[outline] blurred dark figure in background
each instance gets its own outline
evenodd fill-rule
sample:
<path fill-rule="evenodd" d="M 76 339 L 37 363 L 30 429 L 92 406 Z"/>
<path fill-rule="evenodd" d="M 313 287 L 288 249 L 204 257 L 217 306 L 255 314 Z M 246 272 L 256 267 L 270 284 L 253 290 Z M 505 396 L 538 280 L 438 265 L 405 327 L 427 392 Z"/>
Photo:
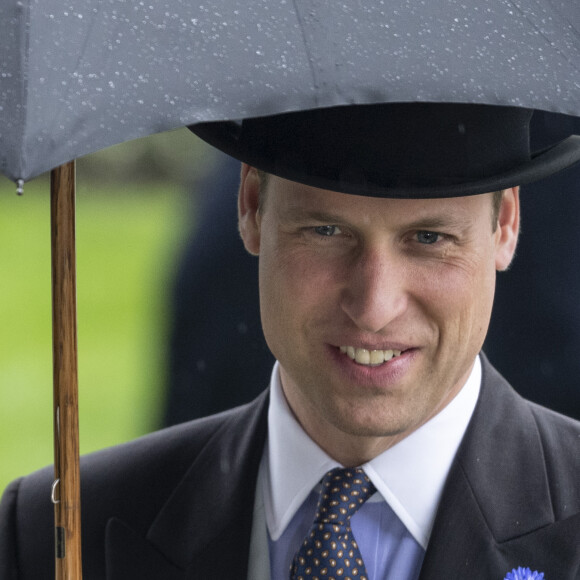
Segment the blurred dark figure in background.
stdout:
<path fill-rule="evenodd" d="M 172 316 L 170 333 L 168 396 L 164 424 L 171 425 L 214 413 L 250 401 L 268 386 L 274 360 L 266 345 L 261 328 L 258 298 L 258 261 L 246 252 L 237 230 L 237 196 L 240 178 L 240 163 L 219 152 L 214 169 L 196 187 L 199 192 L 196 208 L 197 223 L 187 244 L 179 264 L 172 296 Z"/>
<path fill-rule="evenodd" d="M 521 221 L 524 234 L 520 238 L 516 256 L 510 269 L 497 277 L 497 288 L 491 323 L 483 349 L 492 362 L 504 376 L 524 397 L 573 417 L 580 419 L 580 165 L 534 184 L 522 187 Z M 580 119 L 535 112 L 532 121 L 532 140 L 539 147 L 549 146 L 570 131 L 580 134 Z"/>
<path fill-rule="evenodd" d="M 237 197 L 240 163 L 221 154 L 215 168 L 198 187 L 200 203 L 198 223 L 181 259 L 174 289 L 169 364 L 168 399 L 164 425 L 170 425 L 213 413 L 250 401 L 269 384 L 273 360 L 263 337 L 259 318 L 257 260 L 246 252 L 237 233 Z M 522 188 L 522 230 L 517 255 L 510 270 L 497 276 L 497 289 L 491 325 L 483 348 L 493 364 L 524 397 L 580 420 L 580 169 L 579 165 L 542 182 Z M 532 120 L 532 139 L 538 147 L 546 147 L 572 133 L 580 134 L 580 119 L 536 112 Z"/>

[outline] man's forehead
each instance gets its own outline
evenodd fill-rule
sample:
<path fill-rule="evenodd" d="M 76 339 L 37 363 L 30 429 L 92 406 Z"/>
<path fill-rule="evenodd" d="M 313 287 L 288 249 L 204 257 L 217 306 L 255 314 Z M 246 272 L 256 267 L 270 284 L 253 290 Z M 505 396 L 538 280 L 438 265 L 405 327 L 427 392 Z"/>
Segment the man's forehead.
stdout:
<path fill-rule="evenodd" d="M 297 221 L 314 220 L 326 223 L 365 219 L 396 219 L 407 223 L 435 227 L 460 226 L 475 222 L 482 214 L 488 219 L 491 203 L 492 194 L 435 199 L 396 199 L 354 195 L 316 188 L 273 176 L 269 185 L 271 193 L 278 199 L 275 205 L 285 218 Z"/>

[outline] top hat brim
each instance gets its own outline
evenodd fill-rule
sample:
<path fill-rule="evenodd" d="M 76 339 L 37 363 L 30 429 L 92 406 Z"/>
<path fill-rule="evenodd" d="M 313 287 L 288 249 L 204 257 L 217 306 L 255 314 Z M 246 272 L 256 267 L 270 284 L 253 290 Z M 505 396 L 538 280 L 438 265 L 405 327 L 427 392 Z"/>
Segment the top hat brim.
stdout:
<path fill-rule="evenodd" d="M 464 174 L 452 178 L 416 179 L 412 159 L 404 177 L 394 176 L 392 167 L 387 181 L 379 182 L 369 172 L 344 170 L 344 163 L 339 167 L 328 170 L 324 163 L 312 164 L 304 163 L 296 153 L 309 147 L 299 139 L 294 141 L 292 131 L 286 131 L 286 137 L 278 140 L 276 136 L 283 129 L 294 126 L 278 122 L 282 115 L 239 123 L 226 121 L 203 123 L 188 127 L 200 138 L 233 157 L 259 169 L 286 179 L 322 189 L 373 197 L 423 199 L 468 196 L 496 191 L 540 180 L 580 162 L 580 136 L 571 136 L 544 150 L 514 157 L 508 167 L 498 165 L 484 171 L 478 169 L 475 175 Z M 501 132 L 488 138 L 501 157 Z M 517 118 L 514 127 L 525 126 L 526 147 L 529 140 L 528 132 L 529 116 L 523 120 Z M 317 142 L 306 155 L 318 157 L 323 137 Z M 466 155 L 476 157 L 486 146 L 478 142 L 473 150 Z M 493 109 L 493 119 L 497 118 L 498 107 L 483 106 L 486 115 Z M 417 143 L 416 147 L 435 148 L 427 135 L 424 144 Z M 455 111 L 461 107 L 453 106 L 451 110 L 452 120 L 451 125 L 456 122 Z M 381 155 L 376 156 L 375 165 L 382 167 Z M 450 164 L 455 163 L 455 153 L 449 153 Z M 315 130 L 324 133 L 326 126 L 322 124 Z M 334 138 L 331 153 L 326 157 L 331 157 L 336 147 Z M 506 119 L 497 122 L 501 131 Z M 486 119 L 483 125 L 488 125 L 490 119 Z M 340 150 L 338 156 L 347 154 Z M 418 134 L 422 138 L 422 128 Z M 406 135 L 409 131 L 403 126 Z M 515 133 L 511 127 L 508 132 Z"/>

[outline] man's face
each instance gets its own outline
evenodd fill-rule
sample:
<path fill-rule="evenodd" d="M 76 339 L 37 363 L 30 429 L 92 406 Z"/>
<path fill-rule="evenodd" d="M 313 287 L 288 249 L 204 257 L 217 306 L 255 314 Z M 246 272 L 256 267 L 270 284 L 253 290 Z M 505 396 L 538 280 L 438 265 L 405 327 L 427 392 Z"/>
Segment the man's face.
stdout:
<path fill-rule="evenodd" d="M 485 338 L 492 307 L 496 269 L 506 269 L 513 254 L 517 237 L 519 210 L 517 189 L 505 192 L 497 229 L 492 229 L 492 194 L 441 200 L 397 200 L 354 196 L 318 189 L 270 176 L 264 206 L 258 212 L 256 198 L 257 178 L 255 170 L 244 167 L 240 196 L 240 227 L 247 249 L 259 255 L 262 322 L 267 343 L 280 364 L 284 393 L 299 422 L 317 443 L 344 464 L 351 460 L 336 449 L 351 448 L 352 462 L 364 462 L 415 430 L 444 407 L 462 387 Z"/>

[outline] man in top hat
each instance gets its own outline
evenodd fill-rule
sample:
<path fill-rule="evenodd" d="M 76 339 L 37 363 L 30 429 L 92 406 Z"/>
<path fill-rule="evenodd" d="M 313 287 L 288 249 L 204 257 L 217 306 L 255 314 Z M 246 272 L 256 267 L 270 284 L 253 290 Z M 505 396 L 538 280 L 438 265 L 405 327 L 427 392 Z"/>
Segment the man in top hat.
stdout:
<path fill-rule="evenodd" d="M 406 104 L 338 108 L 194 127 L 199 135 L 244 162 L 239 193 L 239 227 L 246 249 L 259 257 L 261 314 L 265 337 L 276 360 L 269 387 L 254 403 L 219 415 L 178 426 L 85 458 L 82 463 L 84 578 L 161 578 L 272 579 L 343 578 L 440 580 L 444 578 L 573 580 L 580 577 L 580 424 L 522 400 L 481 354 L 492 307 L 496 272 L 507 269 L 515 251 L 519 230 L 519 185 L 547 176 L 580 160 L 579 137 L 570 138 L 539 154 L 529 151 L 528 130 L 531 112 L 519 109 L 469 105 Z M 4 495 L 0 523 L 0 571 L 2 578 L 45 579 L 52 561 L 50 488 L 52 472 L 45 470 L 13 483 Z"/>

